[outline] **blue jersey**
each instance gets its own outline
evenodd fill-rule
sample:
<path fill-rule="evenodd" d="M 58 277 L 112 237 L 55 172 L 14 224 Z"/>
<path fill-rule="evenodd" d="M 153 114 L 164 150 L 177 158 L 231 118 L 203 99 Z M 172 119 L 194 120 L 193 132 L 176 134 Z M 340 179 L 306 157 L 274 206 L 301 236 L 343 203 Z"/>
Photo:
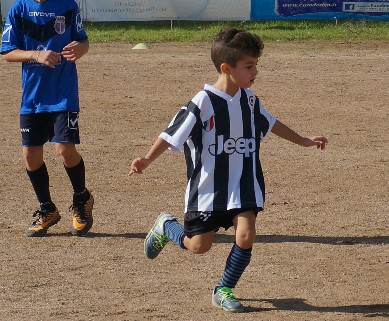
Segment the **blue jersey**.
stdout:
<path fill-rule="evenodd" d="M 82 20 L 77 3 L 73 0 L 49 0 L 39 3 L 34 0 L 16 0 L 10 9 L 4 27 L 0 52 L 2 54 L 16 49 L 25 50 L 50 50 L 60 53 L 66 45 L 72 42 L 87 39 L 87 35 L 83 28 Z M 20 114 L 26 114 L 46 112 L 73 111 L 79 111 L 78 80 L 75 62 L 68 62 L 63 56 L 54 69 L 33 61 L 22 63 L 22 98 L 20 110 Z"/>

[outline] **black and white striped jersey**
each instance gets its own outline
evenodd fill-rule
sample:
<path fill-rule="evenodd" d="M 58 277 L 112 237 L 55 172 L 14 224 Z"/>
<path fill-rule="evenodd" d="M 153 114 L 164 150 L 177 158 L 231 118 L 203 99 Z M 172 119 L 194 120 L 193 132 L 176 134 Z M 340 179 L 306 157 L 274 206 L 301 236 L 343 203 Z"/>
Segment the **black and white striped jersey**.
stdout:
<path fill-rule="evenodd" d="M 205 85 L 203 90 L 196 94 L 194 98 L 176 114 L 165 131 L 158 136 L 170 144 L 172 150 L 184 151 L 186 161 L 188 182 L 185 197 L 185 211 L 221 211 L 236 208 L 263 208 L 265 196 L 264 179 L 259 157 L 260 143 L 270 132 L 276 118 L 265 110 L 260 101 L 250 89 L 241 89 L 232 97 L 210 85 Z"/>

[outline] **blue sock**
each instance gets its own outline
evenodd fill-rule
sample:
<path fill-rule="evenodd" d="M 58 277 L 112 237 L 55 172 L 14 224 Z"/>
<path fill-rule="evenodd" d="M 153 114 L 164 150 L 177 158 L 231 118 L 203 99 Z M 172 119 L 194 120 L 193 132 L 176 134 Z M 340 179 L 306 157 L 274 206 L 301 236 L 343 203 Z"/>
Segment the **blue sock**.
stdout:
<path fill-rule="evenodd" d="M 248 249 L 243 249 L 238 246 L 234 244 L 228 257 L 226 261 L 226 266 L 220 281 L 215 290 L 216 292 L 220 288 L 225 287 L 234 288 L 238 282 L 245 269 L 249 265 L 251 258 L 252 252 L 252 248 Z"/>
<path fill-rule="evenodd" d="M 164 223 L 164 227 L 166 236 L 175 244 L 181 248 L 186 249 L 183 243 L 184 237 L 184 226 L 181 224 L 175 219 L 176 220 L 169 220 Z"/>

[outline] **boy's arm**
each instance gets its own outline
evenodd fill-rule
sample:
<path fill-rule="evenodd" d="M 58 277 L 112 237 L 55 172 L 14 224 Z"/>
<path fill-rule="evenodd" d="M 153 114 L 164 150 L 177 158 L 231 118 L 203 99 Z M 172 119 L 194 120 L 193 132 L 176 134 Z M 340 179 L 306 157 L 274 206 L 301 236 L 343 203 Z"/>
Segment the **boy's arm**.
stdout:
<path fill-rule="evenodd" d="M 310 138 L 303 137 L 298 134 L 280 121 L 277 120 L 272 128 L 271 132 L 278 136 L 291 142 L 297 144 L 301 146 L 306 147 L 316 146 L 322 150 L 324 149 L 328 141 L 324 136 L 314 136 Z"/>
<path fill-rule="evenodd" d="M 26 51 L 18 49 L 14 49 L 16 50 L 13 50 L 3 54 L 3 57 L 5 61 L 10 62 L 20 62 L 37 61 L 36 58 L 38 57 L 39 51 L 35 51 L 31 50 L 32 51 Z"/>
<path fill-rule="evenodd" d="M 61 60 L 61 54 L 55 52 L 50 50 L 44 51 L 36 51 L 16 49 L 3 54 L 3 56 L 5 61 L 10 62 L 25 62 L 34 61 L 52 68 L 55 68 L 56 64 Z"/>
<path fill-rule="evenodd" d="M 131 169 L 128 175 L 130 176 L 135 173 L 140 174 L 142 174 L 145 169 L 156 159 L 166 151 L 171 145 L 167 142 L 161 138 L 158 138 L 149 151 L 145 157 L 134 159 L 131 164 Z"/>

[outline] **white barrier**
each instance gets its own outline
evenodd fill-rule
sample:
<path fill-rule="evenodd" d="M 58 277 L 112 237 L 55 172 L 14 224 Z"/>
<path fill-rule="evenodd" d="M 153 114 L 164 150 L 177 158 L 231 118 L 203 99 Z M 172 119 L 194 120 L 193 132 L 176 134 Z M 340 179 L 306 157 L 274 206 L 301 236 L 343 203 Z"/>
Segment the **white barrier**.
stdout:
<path fill-rule="evenodd" d="M 338 19 L 375 20 L 389 20 L 389 0 L 113 0 L 75 0 L 79 5 L 83 19 L 87 21 L 141 21 L 164 20 L 190 20 L 227 21 L 266 20 L 333 20 L 335 16 Z M 14 0 L 0 0 L 1 10 L 4 20 Z"/>
<path fill-rule="evenodd" d="M 234 0 L 137 0 L 127 1 L 95 0 L 91 1 L 87 0 L 80 0 L 79 5 L 85 21 L 139 21 L 162 20 L 228 20 L 226 21 L 236 20 L 241 21 L 250 19 L 251 0 L 242 0 L 238 1 Z"/>
<path fill-rule="evenodd" d="M 1 0 L 0 4 L 1 10 L 2 20 L 5 20 L 8 13 L 8 11 L 14 1 L 15 0 Z"/>
<path fill-rule="evenodd" d="M 241 21 L 250 19 L 251 0 L 242 0 L 238 1 L 234 0 L 125 0 L 121 1 L 103 0 L 77 0 L 79 6 L 85 21 L 140 21 L 163 20 L 225 20 L 229 21 L 236 20 Z M 7 15 L 8 11 L 14 0 L 1 0 L 1 9 L 4 20 Z"/>

